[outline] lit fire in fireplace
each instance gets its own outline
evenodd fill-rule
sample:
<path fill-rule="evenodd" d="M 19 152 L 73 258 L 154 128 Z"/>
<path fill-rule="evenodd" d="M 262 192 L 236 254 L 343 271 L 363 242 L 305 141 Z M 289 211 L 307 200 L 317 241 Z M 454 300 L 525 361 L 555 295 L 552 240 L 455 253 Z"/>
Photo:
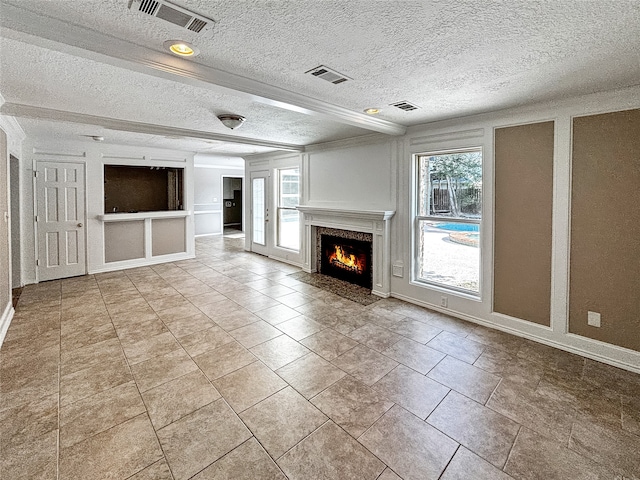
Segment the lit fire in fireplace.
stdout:
<path fill-rule="evenodd" d="M 346 252 L 342 246 L 338 245 L 334 245 L 334 251 L 329 256 L 329 262 L 334 266 L 356 273 L 363 273 L 366 266 L 364 260 L 351 253 Z"/>

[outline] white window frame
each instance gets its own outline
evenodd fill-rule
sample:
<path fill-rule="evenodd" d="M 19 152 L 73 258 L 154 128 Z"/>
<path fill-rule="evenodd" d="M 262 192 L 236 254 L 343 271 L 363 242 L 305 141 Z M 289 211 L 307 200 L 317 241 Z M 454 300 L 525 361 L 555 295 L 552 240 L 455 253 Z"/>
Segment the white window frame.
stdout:
<path fill-rule="evenodd" d="M 484 185 L 485 158 L 483 146 L 473 146 L 475 147 L 454 148 L 413 154 L 412 206 L 411 210 L 413 219 L 412 224 L 411 271 L 410 284 L 422 287 L 429 288 L 446 293 L 453 293 L 474 300 L 481 300 L 483 290 L 483 278 L 482 271 L 484 246 L 482 240 L 482 233 L 479 237 L 479 267 L 478 292 L 454 286 L 427 280 L 419 276 L 421 260 L 420 255 L 420 221 L 429 221 L 455 223 L 478 224 L 480 233 L 483 229 L 485 197 L 484 198 L 485 188 L 482 189 L 482 211 L 480 219 L 424 215 L 419 215 L 420 189 L 420 183 L 419 166 L 421 157 L 455 154 L 479 151 L 482 156 L 482 180 Z"/>

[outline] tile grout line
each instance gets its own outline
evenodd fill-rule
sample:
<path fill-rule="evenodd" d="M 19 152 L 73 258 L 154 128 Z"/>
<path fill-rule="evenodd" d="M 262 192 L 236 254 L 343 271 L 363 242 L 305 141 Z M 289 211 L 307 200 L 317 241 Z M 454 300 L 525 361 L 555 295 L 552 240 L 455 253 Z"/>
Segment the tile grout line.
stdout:
<path fill-rule="evenodd" d="M 455 442 L 459 444 L 458 445 L 455 450 L 453 454 L 450 458 L 442 471 L 438 477 L 438 479 L 441 479 L 444 474 L 458 452 L 463 447 L 461 443 Z"/>
<path fill-rule="evenodd" d="M 513 444 L 512 444 L 504 464 L 501 470 L 502 471 L 507 474 L 508 474 L 505 469 L 509 461 L 510 460 L 516 444 L 524 427 L 523 425 L 519 424 L 519 428 L 514 439 Z"/>

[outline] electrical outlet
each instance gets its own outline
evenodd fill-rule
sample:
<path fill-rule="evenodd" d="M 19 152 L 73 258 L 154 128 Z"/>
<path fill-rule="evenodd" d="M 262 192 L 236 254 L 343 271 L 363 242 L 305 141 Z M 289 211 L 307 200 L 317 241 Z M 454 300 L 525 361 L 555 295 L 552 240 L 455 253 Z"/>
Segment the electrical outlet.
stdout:
<path fill-rule="evenodd" d="M 601 317 L 600 313 L 596 312 L 588 311 L 588 325 L 596 327 L 600 327 L 601 325 Z"/>
<path fill-rule="evenodd" d="M 440 303 L 441 307 L 443 307 L 447 308 L 448 306 L 448 298 L 445 296 L 441 296 L 441 300 Z"/>

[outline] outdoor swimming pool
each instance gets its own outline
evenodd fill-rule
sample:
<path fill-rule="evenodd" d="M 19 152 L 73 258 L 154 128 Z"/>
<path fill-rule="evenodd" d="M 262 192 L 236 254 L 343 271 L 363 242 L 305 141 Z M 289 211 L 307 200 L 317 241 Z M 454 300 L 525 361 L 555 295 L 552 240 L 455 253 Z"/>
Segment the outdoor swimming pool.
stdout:
<path fill-rule="evenodd" d="M 438 223 L 432 225 L 433 227 L 444 230 L 453 231 L 475 232 L 479 232 L 479 224 L 457 223 Z"/>

